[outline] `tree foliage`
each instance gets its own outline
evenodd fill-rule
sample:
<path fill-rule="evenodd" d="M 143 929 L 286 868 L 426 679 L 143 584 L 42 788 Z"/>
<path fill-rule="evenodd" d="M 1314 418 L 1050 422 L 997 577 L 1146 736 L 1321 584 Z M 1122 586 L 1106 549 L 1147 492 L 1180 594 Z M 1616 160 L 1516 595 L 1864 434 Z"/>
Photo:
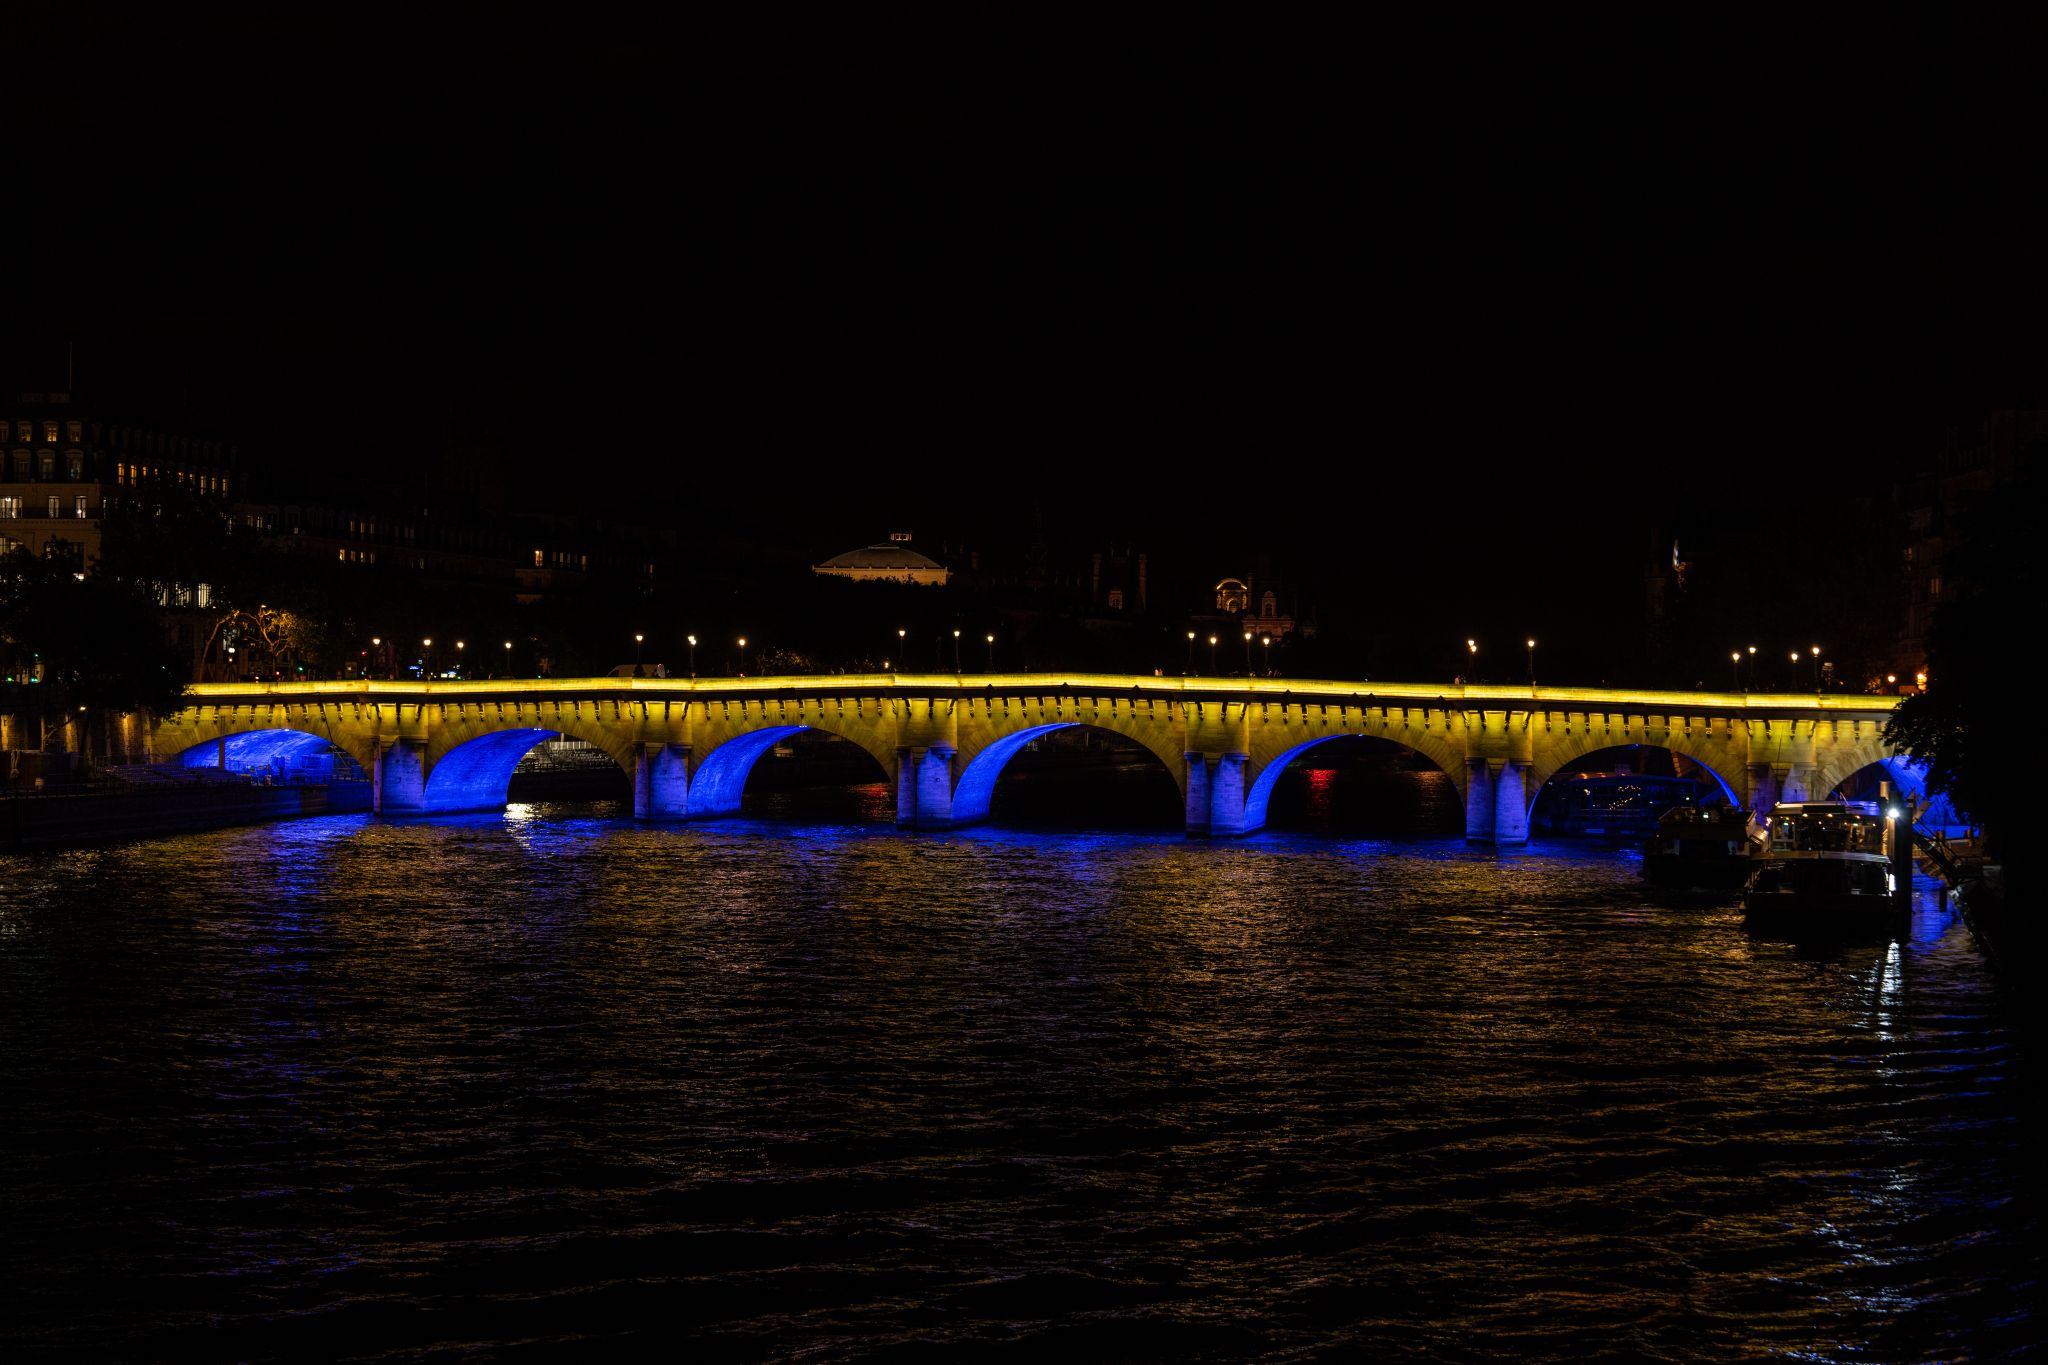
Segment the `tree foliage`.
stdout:
<path fill-rule="evenodd" d="M 0 560 L 0 639 L 4 639 L 8 674 L 23 680 L 23 695 L 34 696 L 45 711 L 148 709 L 159 713 L 176 707 L 183 692 L 184 674 L 165 645 L 153 601 L 140 588 L 100 576 L 80 576 L 66 564 L 16 550 Z"/>
<path fill-rule="evenodd" d="M 1971 501 L 1959 522 L 1960 542 L 1944 564 L 1945 574 L 1959 591 L 1938 609 L 1929 637 L 1927 690 L 1904 701 L 1888 726 L 1885 738 L 1927 766 L 1930 788 L 1948 795 L 1957 808 L 1983 827 L 1990 851 L 2003 857 L 2002 843 L 2022 822 L 2024 762 L 2013 746 L 2013 733 L 2026 725 L 2034 684 L 2023 662 L 2030 654 L 2028 634 L 2040 601 L 2041 579 L 2031 543 L 2045 499 L 2044 452 L 2037 449 L 2023 457 L 2017 481 Z"/>

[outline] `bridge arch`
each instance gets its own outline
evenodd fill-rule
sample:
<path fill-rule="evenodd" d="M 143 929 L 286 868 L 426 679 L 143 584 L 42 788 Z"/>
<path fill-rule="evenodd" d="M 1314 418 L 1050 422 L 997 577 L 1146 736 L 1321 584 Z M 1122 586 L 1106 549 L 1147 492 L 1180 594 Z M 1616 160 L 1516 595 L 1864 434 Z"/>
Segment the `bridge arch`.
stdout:
<path fill-rule="evenodd" d="M 1745 805 L 1745 787 L 1736 785 L 1721 770 L 1724 766 L 1734 770 L 1730 754 L 1670 733 L 1653 738 L 1632 738 L 1610 734 L 1596 735 L 1586 734 L 1557 745 L 1543 746 L 1532 764 L 1525 793 L 1527 813 L 1533 815 L 1535 805 L 1548 782 L 1569 769 L 1581 759 L 1604 750 L 1631 747 L 1656 748 L 1686 758 L 1711 777 L 1725 800 L 1736 808 Z"/>
<path fill-rule="evenodd" d="M 885 780 L 892 771 L 891 764 L 860 738 L 827 725 L 787 723 L 769 724 L 731 734 L 699 757 L 690 776 L 685 797 L 687 818 L 695 819 L 737 815 L 741 812 L 747 780 L 758 760 L 776 745 L 800 733 L 812 732 L 847 742 L 874 758 Z"/>
<path fill-rule="evenodd" d="M 1010 761 L 1034 741 L 1052 733 L 1073 729 L 1100 731 L 1144 750 L 1159 762 L 1184 796 L 1186 788 L 1185 762 L 1178 751 L 1162 751 L 1160 739 L 1165 729 L 1099 704 L 1089 709 L 1079 710 L 1075 719 L 1044 720 L 1042 707 L 1035 722 L 1022 713 L 1008 726 L 979 731 L 962 724 L 962 743 L 955 760 L 949 812 L 950 824 L 960 825 L 989 819 L 997 782 Z"/>
<path fill-rule="evenodd" d="M 267 767 L 280 768 L 294 760 L 337 747 L 366 774 L 374 768 L 374 756 L 369 747 L 310 718 L 303 725 L 281 726 L 268 718 L 260 720 L 252 714 L 245 723 L 216 717 L 170 739 L 176 746 L 164 761 L 189 768 L 224 767 L 245 773 Z"/>
<path fill-rule="evenodd" d="M 307 731 L 282 728 L 235 731 L 194 744 L 171 756 L 171 763 L 188 768 L 220 768 L 233 771 L 248 772 L 269 769 L 283 773 L 294 761 L 336 748 L 326 737 Z"/>
<path fill-rule="evenodd" d="M 1296 758 L 1321 745 L 1336 741 L 1352 739 L 1382 739 L 1426 760 L 1454 783 L 1458 782 L 1459 774 L 1446 765 L 1442 757 L 1392 734 L 1372 734 L 1361 731 L 1345 730 L 1334 733 L 1317 735 L 1297 742 L 1268 759 L 1246 787 L 1244 803 L 1244 828 L 1248 832 L 1263 828 L 1267 822 L 1270 799 L 1282 776 Z"/>

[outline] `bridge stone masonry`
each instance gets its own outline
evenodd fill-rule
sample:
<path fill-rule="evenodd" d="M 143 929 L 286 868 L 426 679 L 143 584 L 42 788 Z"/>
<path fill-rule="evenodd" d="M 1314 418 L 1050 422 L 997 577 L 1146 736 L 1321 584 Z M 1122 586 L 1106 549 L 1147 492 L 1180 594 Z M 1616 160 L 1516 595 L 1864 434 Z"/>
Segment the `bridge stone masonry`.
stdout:
<path fill-rule="evenodd" d="M 1838 694 L 1741 694 L 1083 674 L 1010 674 L 393 682 L 369 680 L 195 685 L 184 708 L 153 723 L 150 741 L 155 760 L 226 767 L 338 745 L 371 775 L 374 811 L 391 816 L 501 809 L 512 771 L 530 748 L 558 734 L 583 740 L 608 753 L 632 779 L 635 816 L 657 822 L 737 815 L 748 772 L 765 751 L 801 729 L 824 731 L 865 749 L 895 787 L 898 825 L 936 830 L 985 820 L 1002 766 L 1031 740 L 1062 727 L 1093 726 L 1122 735 L 1156 756 L 1180 785 L 1189 835 L 1236 836 L 1261 829 L 1278 776 L 1313 745 L 1348 735 L 1390 740 L 1422 755 L 1445 772 L 1463 797 L 1467 838 L 1507 845 L 1527 841 L 1534 801 L 1546 780 L 1597 750 L 1633 744 L 1661 747 L 1698 763 L 1734 802 L 1763 810 L 1779 800 L 1819 799 L 1872 764 L 1912 791 L 1916 775 L 1881 739 L 1896 698 Z"/>

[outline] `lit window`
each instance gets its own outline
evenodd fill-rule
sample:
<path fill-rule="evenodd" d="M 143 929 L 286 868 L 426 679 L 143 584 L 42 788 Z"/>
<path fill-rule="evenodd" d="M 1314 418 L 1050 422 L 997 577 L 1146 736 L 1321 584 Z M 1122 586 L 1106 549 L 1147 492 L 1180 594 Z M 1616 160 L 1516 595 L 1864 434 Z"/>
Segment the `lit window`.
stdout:
<path fill-rule="evenodd" d="M 33 423 L 24 420 L 16 423 L 17 439 L 24 442 L 33 441 Z"/>
<path fill-rule="evenodd" d="M 79 519 L 87 518 L 87 496 L 79 493 L 75 498 L 75 516 Z"/>
<path fill-rule="evenodd" d="M 60 515 L 60 502 L 59 495 L 49 494 L 47 500 L 47 516 L 54 519 Z"/>
<path fill-rule="evenodd" d="M 55 444 L 59 438 L 59 427 L 56 420 L 46 420 L 43 425 L 44 439 L 47 443 Z"/>
<path fill-rule="evenodd" d="M 0 496 L 0 519 L 11 520 L 21 519 L 22 511 L 22 499 L 17 496 Z"/>
<path fill-rule="evenodd" d="M 78 420 L 68 420 L 66 424 L 66 441 L 77 444 L 82 438 L 82 423 Z"/>
<path fill-rule="evenodd" d="M 342 562 L 346 562 L 348 558 L 348 552 L 346 548 L 340 548 L 338 551 L 338 560 Z"/>
<path fill-rule="evenodd" d="M 544 562 L 544 551 L 541 549 L 535 549 L 533 553 L 534 567 L 539 568 L 545 567 Z"/>

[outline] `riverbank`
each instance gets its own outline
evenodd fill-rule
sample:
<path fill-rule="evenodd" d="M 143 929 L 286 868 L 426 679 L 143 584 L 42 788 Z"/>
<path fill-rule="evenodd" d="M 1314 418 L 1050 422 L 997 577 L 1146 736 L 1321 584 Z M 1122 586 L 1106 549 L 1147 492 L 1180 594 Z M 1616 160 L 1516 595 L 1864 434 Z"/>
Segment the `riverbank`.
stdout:
<path fill-rule="evenodd" d="M 167 790 L 103 791 L 0 798 L 0 851 L 69 847 L 184 833 L 318 815 L 367 812 L 370 808 L 370 786 L 365 782 L 270 786 L 221 783 Z"/>

